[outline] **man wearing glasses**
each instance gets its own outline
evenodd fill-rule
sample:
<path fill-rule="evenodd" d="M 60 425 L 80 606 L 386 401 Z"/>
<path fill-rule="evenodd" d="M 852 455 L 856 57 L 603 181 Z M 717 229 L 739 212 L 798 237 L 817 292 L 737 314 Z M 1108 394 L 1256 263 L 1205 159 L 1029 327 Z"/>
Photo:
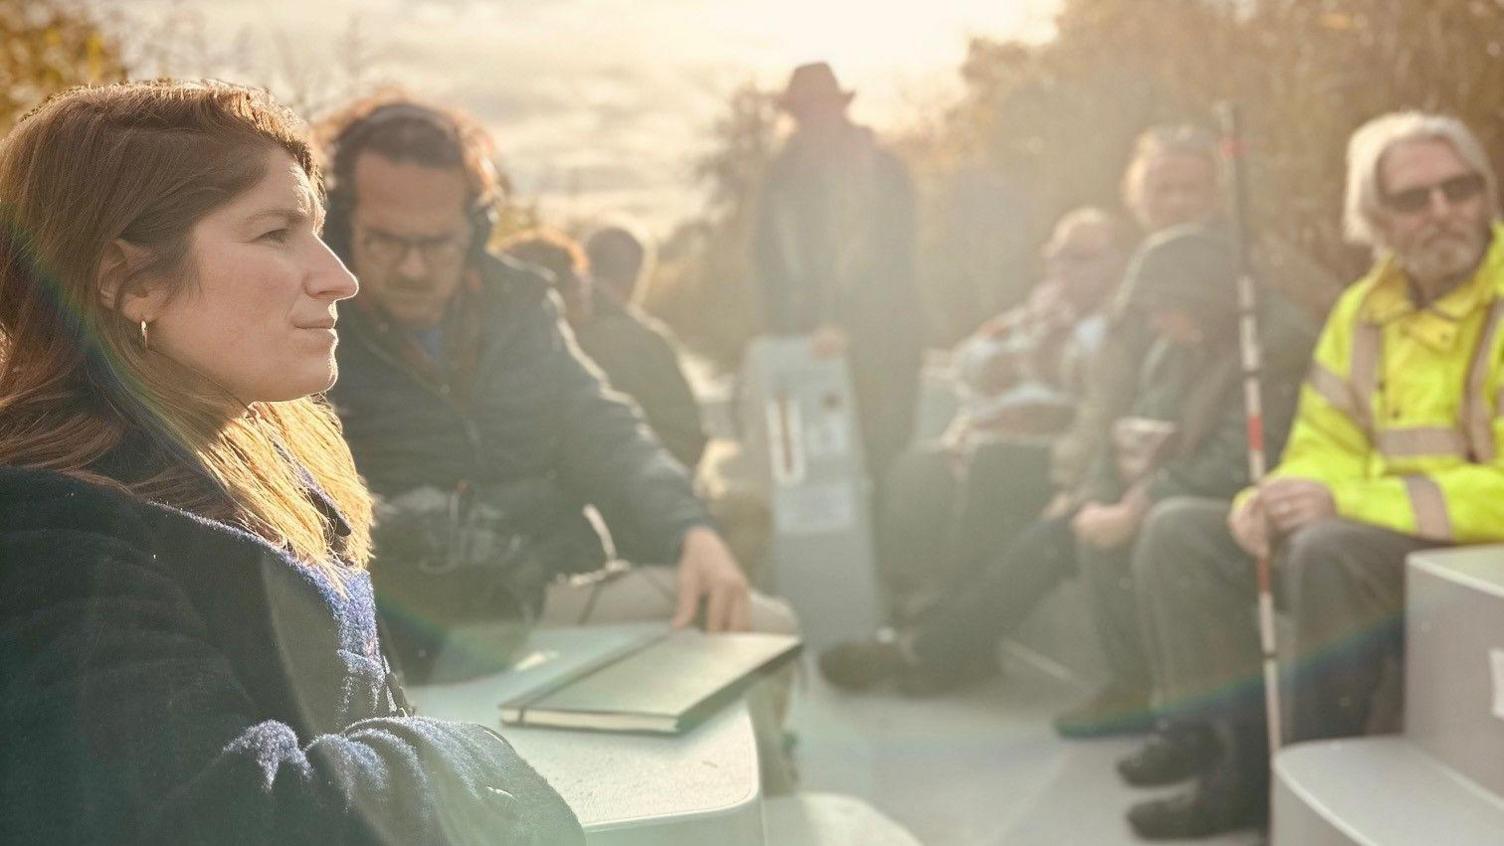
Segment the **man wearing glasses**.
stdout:
<path fill-rule="evenodd" d="M 486 250 L 499 189 L 485 132 L 464 116 L 403 99 L 359 102 L 333 121 L 327 132 L 330 213 L 324 237 L 361 280 L 361 293 L 340 311 L 339 382 L 330 393 L 361 473 L 378 498 L 377 558 L 371 567 L 387 643 L 410 678 L 481 672 L 505 665 L 527 625 L 538 617 L 569 624 L 663 617 L 683 626 L 698 621 L 711 630 L 791 631 L 793 617 L 782 604 L 755 595 L 691 489 L 687 471 L 654 439 L 635 406 L 609 389 L 563 328 L 545 277 Z M 610 579 L 601 575 L 607 556 L 595 516 L 608 527 L 630 529 L 653 564 Z M 470 659 L 458 672 L 448 662 L 457 652 Z M 482 632 L 456 648 L 458 632 Z"/>
<path fill-rule="evenodd" d="M 1381 671 L 1402 646 L 1405 556 L 1423 548 L 1504 540 L 1504 421 L 1497 412 L 1504 372 L 1504 261 L 1494 173 L 1475 135 L 1453 118 L 1411 112 L 1380 116 L 1359 129 L 1349 143 L 1345 228 L 1350 240 L 1373 247 L 1379 260 L 1369 275 L 1347 290 L 1329 316 L 1316 350 L 1292 433 L 1280 464 L 1260 486 L 1245 491 L 1232 505 L 1185 499 L 1163 503 L 1151 516 L 1134 559 L 1134 578 L 1159 704 L 1176 726 L 1119 766 L 1130 782 L 1150 786 L 1199 775 L 1195 788 L 1174 797 L 1142 803 L 1128 813 L 1134 829 L 1152 839 L 1204 836 L 1258 823 L 1268 813 L 1269 773 L 1257 639 L 1250 610 L 1255 590 L 1252 556 L 1274 553 L 1277 594 L 1293 623 L 1294 643 L 1281 645 L 1298 662 L 1285 687 L 1286 742 L 1358 735 L 1371 726 Z"/>

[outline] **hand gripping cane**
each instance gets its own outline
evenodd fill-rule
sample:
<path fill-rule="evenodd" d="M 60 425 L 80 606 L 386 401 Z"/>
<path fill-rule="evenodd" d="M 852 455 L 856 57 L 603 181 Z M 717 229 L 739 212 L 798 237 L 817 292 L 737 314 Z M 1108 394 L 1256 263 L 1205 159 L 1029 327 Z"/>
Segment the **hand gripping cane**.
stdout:
<path fill-rule="evenodd" d="M 1248 197 L 1241 121 L 1236 103 L 1219 103 L 1218 114 L 1223 134 L 1221 146 L 1226 180 L 1231 196 L 1232 233 L 1239 267 L 1238 294 L 1240 321 L 1240 346 L 1246 419 L 1249 476 L 1253 484 L 1261 483 L 1266 471 L 1260 379 L 1262 354 L 1257 321 L 1257 298 L 1249 257 Z M 1271 581 L 1271 560 L 1267 553 L 1257 559 L 1258 622 L 1263 665 L 1268 732 L 1271 757 L 1279 749 L 1282 737 L 1275 622 Z"/>

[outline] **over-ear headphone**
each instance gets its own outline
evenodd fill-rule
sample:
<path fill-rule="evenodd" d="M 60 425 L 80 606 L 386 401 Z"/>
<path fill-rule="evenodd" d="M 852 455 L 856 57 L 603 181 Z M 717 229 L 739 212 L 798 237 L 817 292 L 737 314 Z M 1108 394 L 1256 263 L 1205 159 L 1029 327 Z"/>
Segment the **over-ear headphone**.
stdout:
<path fill-rule="evenodd" d="M 379 106 L 344 126 L 327 145 L 329 168 L 325 176 L 326 192 L 326 213 L 323 237 L 328 246 L 347 263 L 351 261 L 351 219 L 356 201 L 353 182 L 355 160 L 379 131 L 401 122 L 419 122 L 434 128 L 449 139 L 463 153 L 465 146 L 464 130 L 453 118 L 436 109 L 412 102 L 400 101 Z M 470 231 L 470 250 L 466 261 L 472 263 L 484 254 L 497 221 L 497 214 L 489 194 L 481 194 L 467 213 Z M 490 167 L 490 160 L 483 160 L 486 167 Z"/>

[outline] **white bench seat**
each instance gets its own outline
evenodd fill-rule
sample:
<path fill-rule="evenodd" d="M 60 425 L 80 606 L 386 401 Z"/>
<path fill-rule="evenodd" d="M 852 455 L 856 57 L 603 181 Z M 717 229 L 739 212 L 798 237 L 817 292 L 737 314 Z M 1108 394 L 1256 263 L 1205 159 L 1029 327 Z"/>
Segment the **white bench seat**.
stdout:
<path fill-rule="evenodd" d="M 1401 735 L 1305 743 L 1283 749 L 1275 759 L 1272 840 L 1273 846 L 1412 846 L 1416 844 L 1446 844 L 1450 846 L 1496 846 L 1504 842 L 1504 802 L 1436 760 Z"/>

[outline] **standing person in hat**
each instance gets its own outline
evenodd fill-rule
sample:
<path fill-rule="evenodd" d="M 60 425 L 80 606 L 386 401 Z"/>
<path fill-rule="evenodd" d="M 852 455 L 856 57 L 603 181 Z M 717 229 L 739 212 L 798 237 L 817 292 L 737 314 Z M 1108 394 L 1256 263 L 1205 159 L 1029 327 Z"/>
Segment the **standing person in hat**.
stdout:
<path fill-rule="evenodd" d="M 817 63 L 797 67 L 779 103 L 797 127 L 772 163 L 763 190 L 755 247 L 755 265 L 764 296 L 766 329 L 773 334 L 812 334 L 818 355 L 847 355 L 851 369 L 869 475 L 876 480 L 911 437 L 924 331 L 914 279 L 914 198 L 907 167 L 896 157 L 879 146 L 871 130 L 853 123 L 846 113 L 853 94 L 841 89 L 829 64 Z"/>

